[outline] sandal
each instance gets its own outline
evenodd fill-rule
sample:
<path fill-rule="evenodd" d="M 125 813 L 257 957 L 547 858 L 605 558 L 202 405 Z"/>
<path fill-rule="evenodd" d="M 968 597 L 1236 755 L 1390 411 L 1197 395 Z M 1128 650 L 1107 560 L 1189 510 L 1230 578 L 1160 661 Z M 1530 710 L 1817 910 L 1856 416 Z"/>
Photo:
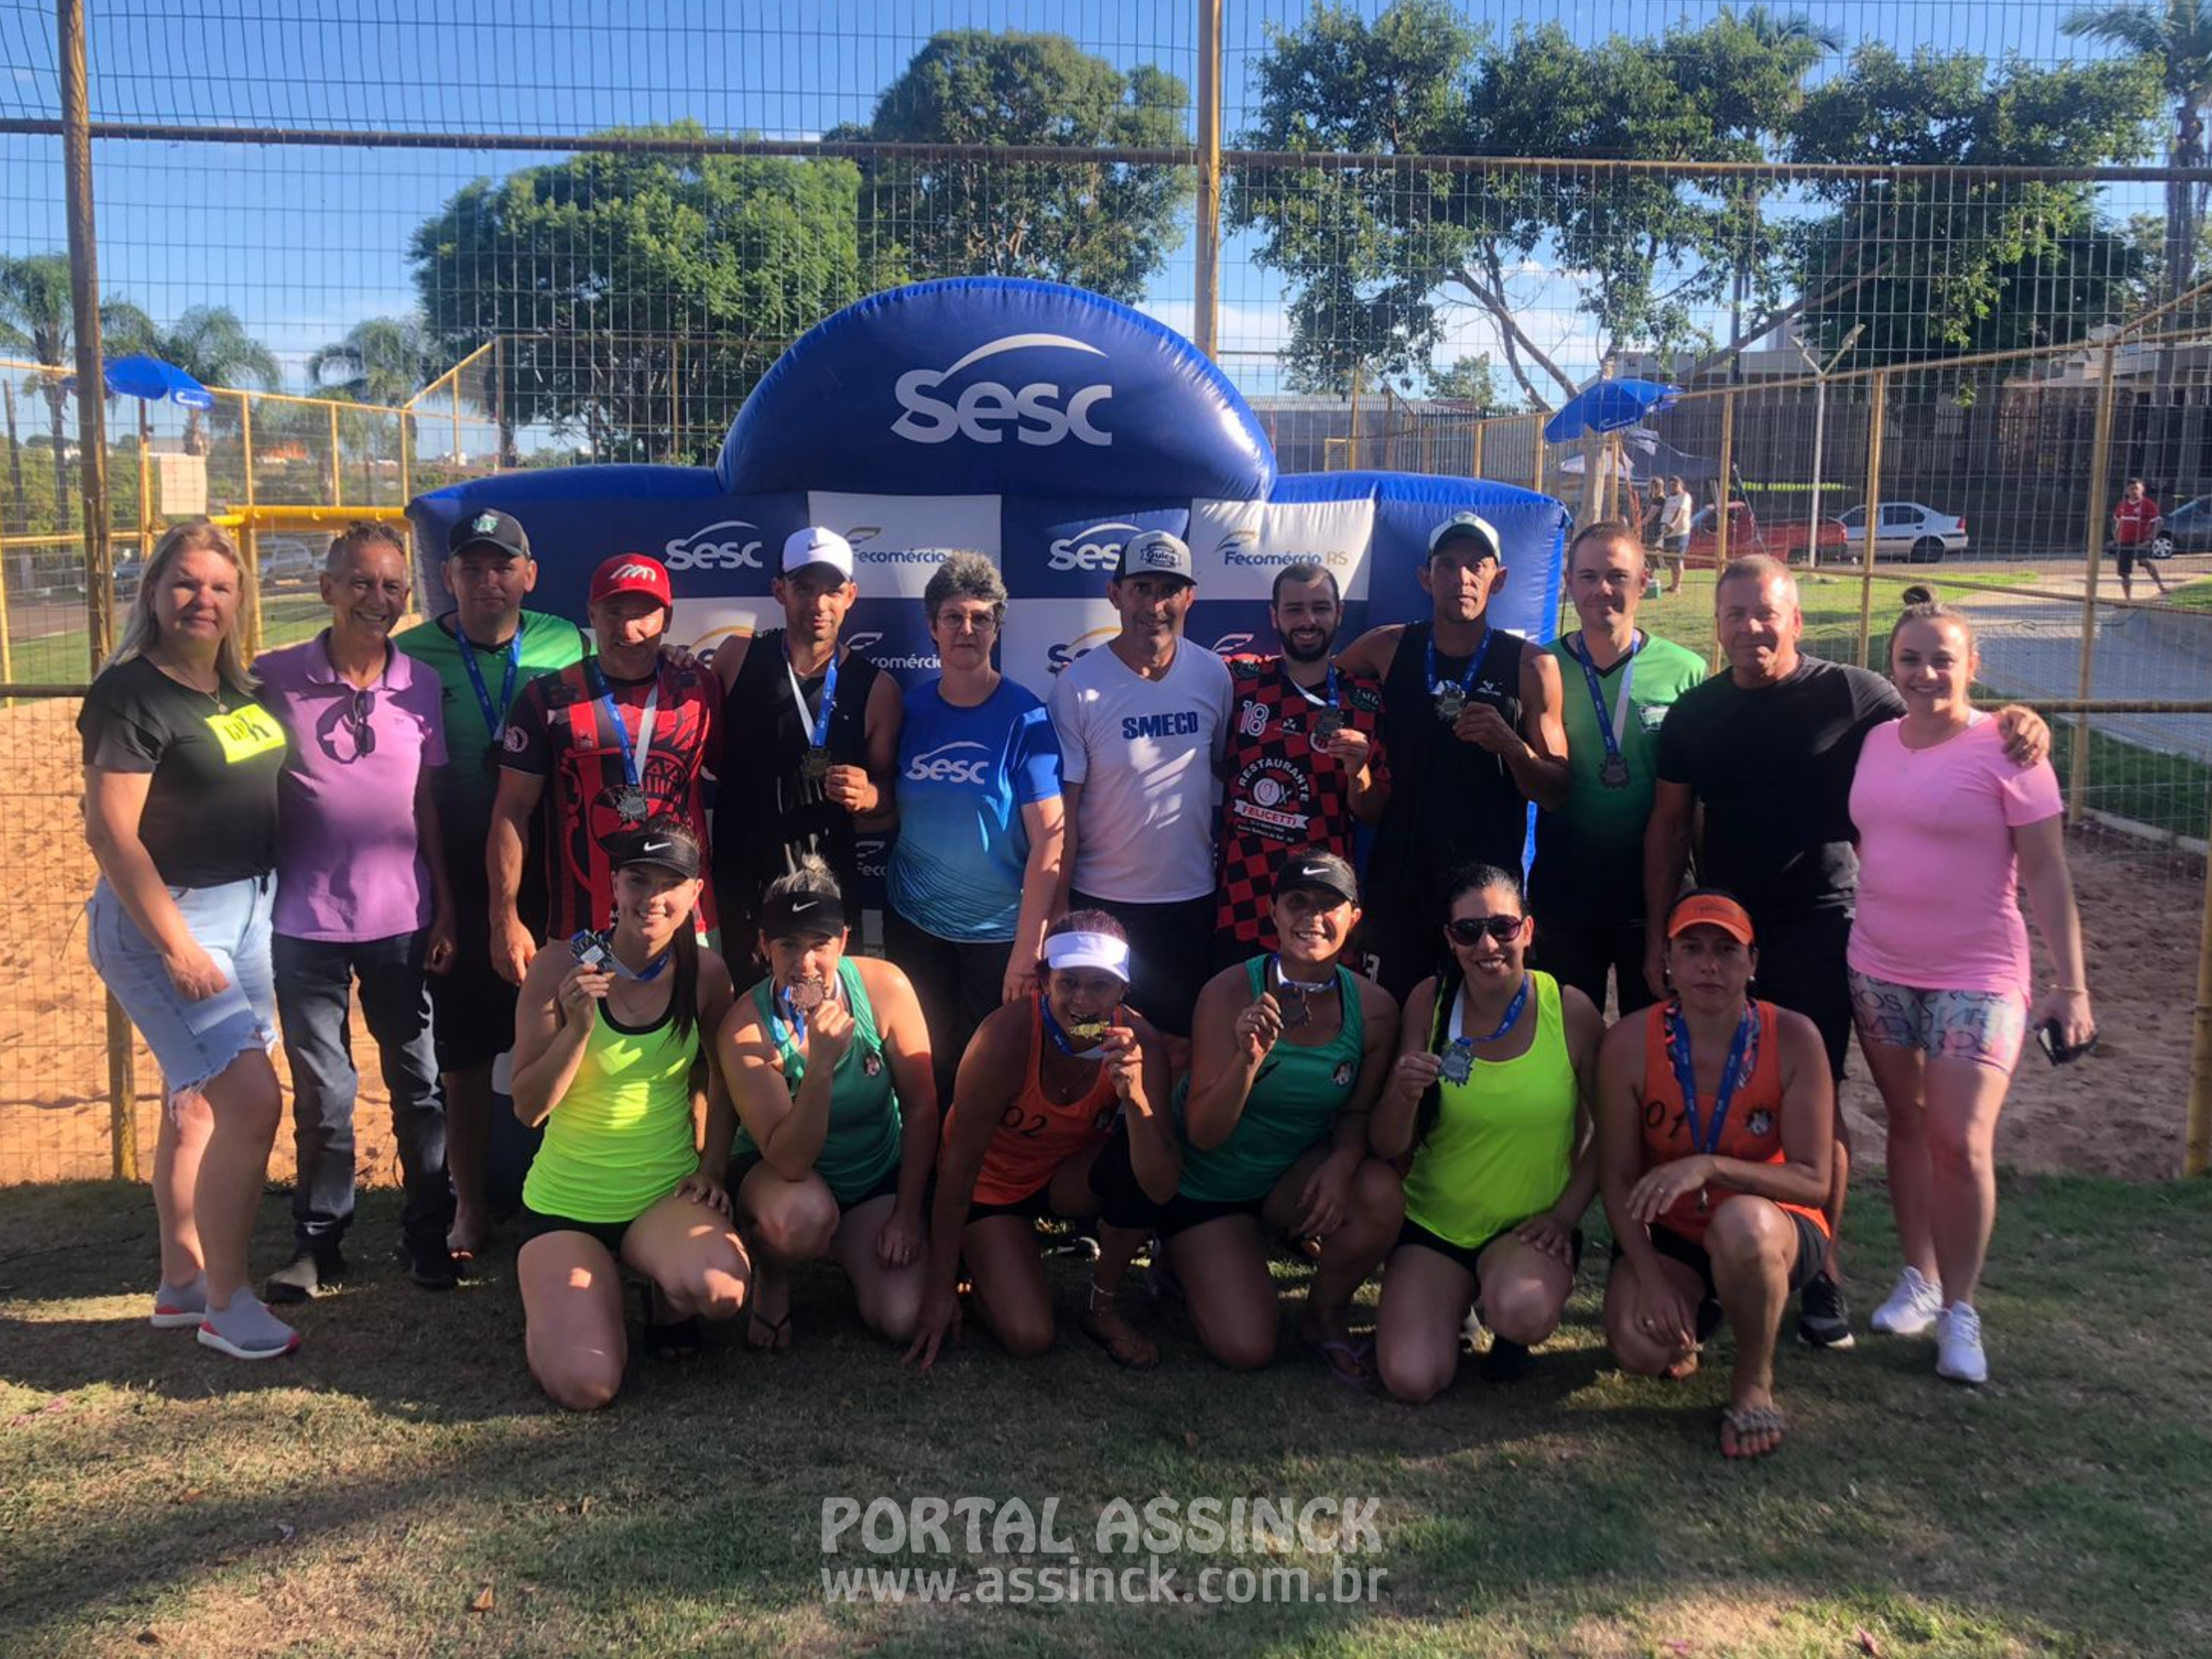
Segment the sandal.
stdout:
<path fill-rule="evenodd" d="M 648 1281 L 638 1285 L 642 1316 L 640 1347 L 647 1354 L 678 1359 L 694 1358 L 702 1350 L 704 1327 L 696 1315 L 678 1319 L 665 1318 L 665 1304 L 656 1286 Z"/>
<path fill-rule="evenodd" d="M 788 1352 L 793 1344 L 790 1315 L 788 1311 L 783 1316 L 771 1322 L 755 1313 L 749 1313 L 744 1345 L 752 1351 L 764 1352 Z"/>
<path fill-rule="evenodd" d="M 1103 1289 L 1093 1280 L 1091 1284 L 1086 1308 L 1079 1322 L 1085 1336 L 1105 1350 L 1116 1365 L 1135 1370 L 1149 1370 L 1158 1364 L 1160 1356 L 1158 1346 L 1129 1327 L 1113 1310 L 1116 1292 Z M 1119 1332 L 1107 1330 L 1096 1322 L 1102 1314 L 1111 1315 L 1122 1328 Z"/>
<path fill-rule="evenodd" d="M 1726 1407 L 1721 1413 L 1720 1449 L 1723 1456 L 1732 1460 L 1756 1458 L 1769 1455 L 1781 1449 L 1787 1420 L 1778 1407 L 1769 1404 L 1744 1407 Z M 1772 1443 L 1758 1451 L 1739 1449 L 1747 1439 L 1772 1436 Z"/>
<path fill-rule="evenodd" d="M 1305 1340 L 1304 1347 L 1323 1363 L 1334 1382 L 1361 1392 L 1369 1391 L 1377 1377 L 1374 1362 L 1374 1344 L 1370 1341 L 1331 1339 L 1316 1340 Z"/>

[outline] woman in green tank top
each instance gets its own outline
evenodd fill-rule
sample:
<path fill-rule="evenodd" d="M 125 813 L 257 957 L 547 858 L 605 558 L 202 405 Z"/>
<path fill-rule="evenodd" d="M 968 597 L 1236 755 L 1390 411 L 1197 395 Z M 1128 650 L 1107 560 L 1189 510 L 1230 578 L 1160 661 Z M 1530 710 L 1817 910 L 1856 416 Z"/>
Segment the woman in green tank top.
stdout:
<path fill-rule="evenodd" d="M 810 855 L 797 871 L 772 884 L 762 901 L 762 950 L 771 975 L 730 1008 L 717 1043 L 739 1121 L 727 1182 L 757 1269 L 747 1343 L 770 1351 L 791 1346 L 787 1269 L 798 1262 L 834 1257 L 853 1282 L 861 1318 L 871 1328 L 901 1344 L 913 1338 L 925 1286 L 925 1200 L 939 1130 L 930 1040 L 912 984 L 894 963 L 849 956 L 842 895 L 825 863 Z"/>
<path fill-rule="evenodd" d="M 1377 1322 L 1377 1369 L 1392 1395 L 1418 1404 L 1447 1388 L 1456 1373 L 1462 1327 L 1471 1300 L 1492 1333 L 1485 1375 L 1508 1379 L 1525 1367 L 1528 1348 L 1552 1334 L 1571 1291 L 1582 1241 L 1578 1228 L 1597 1186 L 1589 1103 L 1603 1018 L 1584 994 L 1524 965 L 1531 929 L 1519 881 L 1503 869 L 1478 866 L 1453 878 L 1446 904 L 1444 970 L 1415 988 L 1407 1005 L 1398 1059 L 1371 1123 L 1373 1147 L 1383 1158 L 1411 1160 L 1405 1180 L 1405 1222 L 1385 1271 Z"/>
<path fill-rule="evenodd" d="M 1287 854 L 1273 877 L 1272 915 L 1281 951 L 1222 971 L 1205 986 L 1194 1012 L 1192 1068 L 1181 1102 L 1181 1167 L 1175 1196 L 1157 1206 L 1110 1178 L 1102 1214 L 1111 1227 L 1127 1227 L 1148 1213 L 1202 1345 L 1214 1358 L 1237 1370 L 1262 1367 L 1273 1358 L 1281 1314 L 1266 1248 L 1270 1237 L 1320 1239 L 1320 1252 L 1300 1323 L 1303 1340 L 1342 1379 L 1363 1384 L 1371 1376 L 1366 1345 L 1353 1342 L 1348 1323 L 1351 1300 L 1395 1237 L 1401 1216 L 1398 1175 L 1367 1152 L 1367 1115 L 1383 1084 L 1395 1045 L 1397 1012 L 1388 994 L 1339 961 L 1359 916 L 1357 881 L 1347 862 L 1322 850 Z"/>
<path fill-rule="evenodd" d="M 647 1348 L 696 1351 L 699 1318 L 727 1319 L 745 1307 L 752 1272 L 720 1180 L 734 1121 L 708 1041 L 732 1004 L 732 981 L 719 956 L 698 947 L 691 921 L 701 887 L 699 846 L 682 821 L 661 817 L 617 837 L 610 848 L 616 915 L 611 928 L 539 950 L 524 978 L 518 1003 L 511 1091 L 517 1117 L 545 1134 L 525 1184 L 522 1240 L 516 1261 L 531 1367 L 551 1398 L 574 1410 L 597 1409 L 617 1393 L 628 1353 L 619 1276 L 625 1265 L 652 1284 Z"/>

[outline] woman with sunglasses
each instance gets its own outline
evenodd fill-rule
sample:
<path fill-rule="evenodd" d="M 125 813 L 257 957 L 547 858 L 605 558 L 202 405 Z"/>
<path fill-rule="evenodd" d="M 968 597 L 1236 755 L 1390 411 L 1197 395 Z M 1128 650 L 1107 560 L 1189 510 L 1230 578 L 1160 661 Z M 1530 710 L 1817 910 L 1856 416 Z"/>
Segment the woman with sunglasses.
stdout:
<path fill-rule="evenodd" d="M 263 1359 L 293 1352 L 301 1339 L 247 1290 L 247 1251 L 283 1103 L 270 1053 L 276 1040 L 270 951 L 279 776 L 288 750 L 282 726 L 259 698 L 235 641 L 246 580 L 236 550 L 220 528 L 198 520 L 170 530 L 152 552 L 117 647 L 88 691 L 81 714 L 86 837 L 101 874 L 87 908 L 88 951 L 94 966 L 154 1053 L 163 1073 L 164 1098 L 153 1179 L 162 1270 L 151 1317 L 155 1328 L 196 1329 L 199 1342 L 238 1359 Z"/>
<path fill-rule="evenodd" d="M 751 1268 L 720 1180 L 734 1123 L 708 1042 L 733 1002 L 732 983 L 719 956 L 698 946 L 692 919 L 702 885 L 700 846 L 682 819 L 661 815 L 610 841 L 614 919 L 607 933 L 579 933 L 568 948 L 541 949 L 525 975 L 518 1002 L 512 1091 L 517 1118 L 545 1134 L 526 1180 L 517 1266 L 531 1368 L 550 1398 L 571 1410 L 597 1410 L 616 1397 L 627 1358 L 620 1271 L 627 1267 L 653 1286 L 645 1339 L 648 1350 L 696 1352 L 700 1318 L 727 1319 L 745 1305 Z"/>
<path fill-rule="evenodd" d="M 991 659 L 1006 611 L 1006 591 L 996 567 L 979 554 L 957 550 L 947 555 L 930 578 L 922 599 L 943 672 L 906 692 L 896 775 L 899 831 L 886 872 L 885 954 L 903 970 L 920 999 L 936 1058 L 939 1100 L 950 1099 L 957 1066 L 983 1018 L 1003 1003 L 1026 1002 L 1034 994 L 1042 942 L 1060 876 L 1063 830 L 1059 744 L 1048 714 L 1036 696 L 996 670 Z"/>
<path fill-rule="evenodd" d="M 1951 605 L 1922 602 L 1905 610 L 1890 636 L 1890 670 L 1907 713 L 1869 732 L 1852 783 L 1850 811 L 1860 833 L 1861 880 L 1847 956 L 1858 1037 L 1887 1119 L 1887 1184 L 1905 1261 L 1896 1286 L 1870 1320 L 1875 1331 L 1907 1337 L 1935 1332 L 1938 1376 L 1972 1385 L 1988 1378 L 1975 1298 L 1995 1217 L 1995 1130 L 2027 1030 L 2045 1031 L 2054 1060 L 2085 1048 L 2094 1036 L 2079 917 L 2067 866 L 2059 784 L 2048 760 L 2023 769 L 2006 756 L 1996 721 L 1973 708 L 1970 693 L 1979 666 L 1971 621 Z M 2038 996 L 2019 900 L 2024 888 L 2057 974 Z"/>
<path fill-rule="evenodd" d="M 1758 956 L 1751 918 L 1733 897 L 1702 890 L 1680 898 L 1667 918 L 1663 964 L 1671 999 L 1620 1022 L 1604 1039 L 1597 1083 L 1600 1186 L 1616 1247 L 1603 1308 L 1607 1341 L 1624 1370 L 1680 1380 L 1696 1370 L 1700 1344 L 1723 1322 L 1734 1330 L 1735 1365 L 1718 1439 L 1729 1459 L 1765 1456 L 1780 1447 L 1786 1424 L 1772 1397 L 1772 1355 L 1787 1299 L 1820 1271 L 1831 1243 L 1824 1205 L 1834 1146 L 1832 1079 L 1822 1036 L 1808 1018 L 1747 996 Z"/>
<path fill-rule="evenodd" d="M 1508 1380 L 1526 1368 L 1528 1350 L 1556 1329 L 1572 1288 L 1583 1244 L 1579 1224 L 1597 1188 L 1589 1104 L 1603 1018 L 1584 994 L 1524 965 L 1532 930 L 1519 882 L 1507 871 L 1481 865 L 1458 873 L 1449 885 L 1443 935 L 1449 950 L 1439 975 L 1417 987 L 1407 1001 L 1398 1059 L 1370 1128 L 1375 1152 L 1394 1161 L 1412 1155 L 1404 1183 L 1406 1218 L 1384 1273 L 1377 1323 L 1378 1366 L 1384 1386 L 1399 1400 L 1422 1403 L 1449 1386 L 1457 1372 L 1462 1327 L 1471 1302 L 1492 1334 L 1485 1374 Z"/>
<path fill-rule="evenodd" d="M 771 972 L 731 1008 L 719 1044 L 739 1122 L 727 1184 L 757 1266 L 747 1344 L 770 1352 L 791 1346 L 788 1270 L 797 1264 L 832 1256 L 852 1280 L 861 1319 L 878 1334 L 903 1345 L 914 1337 L 926 1277 L 925 1202 L 939 1127 L 930 1036 L 908 978 L 890 962 L 850 957 L 843 895 L 825 861 L 808 854 L 796 870 L 770 884 L 761 902 L 761 949 Z"/>
<path fill-rule="evenodd" d="M 1121 1005 L 1130 981 L 1129 946 L 1121 922 L 1102 910 L 1073 911 L 1050 927 L 1035 972 L 1039 993 L 989 1013 L 961 1059 L 952 1104 L 946 1113 L 932 1224 L 929 1287 L 909 1358 L 929 1370 L 945 1337 L 960 1329 L 957 1285 L 963 1260 L 974 1288 L 974 1309 L 1005 1350 L 1018 1358 L 1034 1357 L 1051 1347 L 1055 1323 L 1036 1226 L 1039 1219 L 1076 1220 L 1097 1213 L 1092 1171 L 1121 1115 L 1132 1119 L 1142 1157 L 1161 1193 L 1172 1192 L 1175 1164 L 1168 1129 L 1152 1111 L 1169 1092 L 1164 1048 L 1147 1022 Z"/>
<path fill-rule="evenodd" d="M 1321 1249 L 1299 1327 L 1303 1341 L 1340 1380 L 1358 1386 L 1371 1381 L 1370 1352 L 1350 1334 L 1350 1303 L 1394 1237 L 1401 1214 L 1397 1173 L 1368 1153 L 1367 1119 L 1395 1050 L 1398 1018 L 1387 993 L 1341 963 L 1360 913 L 1355 875 L 1345 860 L 1322 850 L 1285 854 L 1271 879 L 1271 917 L 1280 947 L 1212 976 L 1202 991 L 1194 1015 L 1192 1068 L 1176 1107 L 1182 1137 L 1181 1167 L 1172 1198 L 1155 1204 L 1124 1169 L 1120 1140 L 1102 1156 L 1103 1216 L 1111 1229 L 1157 1231 L 1170 1281 L 1178 1287 L 1202 1346 L 1232 1370 L 1256 1370 L 1273 1360 L 1280 1322 L 1279 1297 L 1267 1261 L 1270 1238 L 1319 1238 Z M 1102 1251 L 1100 1291 L 1113 1290 L 1109 1254 Z"/>

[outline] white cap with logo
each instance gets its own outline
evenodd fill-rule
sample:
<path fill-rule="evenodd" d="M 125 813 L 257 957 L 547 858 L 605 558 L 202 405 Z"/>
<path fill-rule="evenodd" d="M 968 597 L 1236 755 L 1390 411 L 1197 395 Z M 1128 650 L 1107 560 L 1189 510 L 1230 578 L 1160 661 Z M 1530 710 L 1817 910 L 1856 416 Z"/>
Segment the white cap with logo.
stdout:
<path fill-rule="evenodd" d="M 784 543 L 781 571 L 787 576 L 811 566 L 823 565 L 835 568 L 846 581 L 854 579 L 854 562 L 851 546 L 844 537 L 823 526 L 810 526 L 792 533 Z"/>

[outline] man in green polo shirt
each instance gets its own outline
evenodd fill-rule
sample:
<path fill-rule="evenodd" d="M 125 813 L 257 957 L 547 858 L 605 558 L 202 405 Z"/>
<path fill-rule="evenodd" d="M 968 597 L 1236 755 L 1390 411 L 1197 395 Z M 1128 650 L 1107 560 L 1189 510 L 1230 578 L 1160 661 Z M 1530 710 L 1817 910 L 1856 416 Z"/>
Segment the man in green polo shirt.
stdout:
<path fill-rule="evenodd" d="M 1540 812 L 1529 893 L 1535 964 L 1583 992 L 1602 1012 L 1610 969 L 1621 1015 L 1650 1003 L 1644 970 L 1645 925 L 1641 849 L 1655 795 L 1651 745 L 1668 709 L 1680 695 L 1705 678 L 1703 660 L 1679 645 L 1638 629 L 1635 620 L 1647 577 L 1644 550 L 1632 526 L 1607 520 L 1577 533 L 1567 550 L 1565 574 L 1581 627 L 1550 645 L 1562 678 L 1571 786 L 1559 810 Z"/>
<path fill-rule="evenodd" d="M 485 1176 L 495 1061 L 512 1045 L 517 989 L 491 967 L 486 849 L 507 712 L 521 689 L 537 676 L 566 668 L 587 654 L 586 639 L 574 622 L 522 607 L 538 575 L 524 528 L 511 516 L 488 509 L 463 518 L 452 530 L 443 576 L 458 607 L 396 636 L 398 648 L 435 672 L 441 684 L 447 763 L 430 773 L 453 898 L 458 945 L 450 969 L 430 976 L 435 1041 L 447 1109 L 447 1160 L 457 1200 L 448 1248 L 465 1261 L 483 1248 L 490 1233 Z M 526 871 L 521 903 L 525 921 L 540 932 L 544 905 L 542 873 Z"/>

